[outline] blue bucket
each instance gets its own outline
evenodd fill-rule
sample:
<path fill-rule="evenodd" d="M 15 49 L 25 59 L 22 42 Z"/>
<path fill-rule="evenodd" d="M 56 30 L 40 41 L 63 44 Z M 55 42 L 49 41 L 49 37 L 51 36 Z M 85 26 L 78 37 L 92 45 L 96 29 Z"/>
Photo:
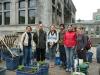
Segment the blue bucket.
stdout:
<path fill-rule="evenodd" d="M 0 75 L 6 75 L 6 69 L 0 67 Z"/>
<path fill-rule="evenodd" d="M 19 65 L 18 60 L 19 62 L 19 58 L 17 57 L 13 58 L 6 58 L 6 66 L 8 70 L 13 70 L 17 69 L 18 65 Z"/>

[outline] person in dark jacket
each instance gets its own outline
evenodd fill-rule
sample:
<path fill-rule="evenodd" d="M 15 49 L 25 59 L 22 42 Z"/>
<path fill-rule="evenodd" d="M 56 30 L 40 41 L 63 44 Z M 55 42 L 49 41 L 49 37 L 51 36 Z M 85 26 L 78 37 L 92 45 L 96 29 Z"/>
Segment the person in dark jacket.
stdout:
<path fill-rule="evenodd" d="M 66 71 L 72 71 L 74 63 L 74 58 L 73 60 L 74 52 L 76 44 L 77 40 L 76 42 L 76 32 L 72 30 L 74 30 L 72 25 L 68 25 L 68 29 L 64 36 L 64 43 L 66 55 L 66 63 L 67 63 L 66 67 Z"/>
<path fill-rule="evenodd" d="M 83 27 L 77 27 L 77 48 L 76 46 L 78 57 L 79 59 L 83 59 L 83 61 L 86 61 L 86 52 L 85 47 L 87 43 L 87 37 L 84 32 Z"/>
<path fill-rule="evenodd" d="M 46 46 L 46 33 L 43 29 L 43 24 L 39 24 L 38 27 L 38 31 L 35 32 L 33 38 L 36 44 L 36 60 L 39 61 L 44 61 L 45 60 Z"/>
<path fill-rule="evenodd" d="M 59 37 L 59 48 L 60 54 L 60 58 L 62 62 L 62 67 L 64 67 L 65 69 L 66 65 L 66 55 L 64 46 L 64 42 L 63 41 L 64 35 L 66 31 L 65 32 L 65 28 L 64 24 L 60 24 L 60 28 Z"/>
<path fill-rule="evenodd" d="M 100 63 L 100 43 L 99 43 L 96 50 L 96 55 L 97 63 Z"/>

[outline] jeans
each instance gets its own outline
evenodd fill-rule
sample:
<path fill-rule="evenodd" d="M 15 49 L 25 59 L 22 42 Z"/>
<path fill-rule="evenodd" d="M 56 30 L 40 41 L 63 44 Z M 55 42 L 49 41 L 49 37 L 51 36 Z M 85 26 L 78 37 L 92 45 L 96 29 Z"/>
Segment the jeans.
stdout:
<path fill-rule="evenodd" d="M 27 47 L 29 46 L 24 46 L 23 48 L 23 52 L 24 56 L 23 54 L 23 60 L 24 66 L 29 66 L 30 62 L 31 64 L 32 52 L 32 47 L 31 46 Z"/>
<path fill-rule="evenodd" d="M 67 47 L 65 46 L 66 58 L 66 65 L 67 63 L 66 68 L 70 69 L 73 68 L 74 62 L 74 52 L 75 48 Z"/>
<path fill-rule="evenodd" d="M 55 58 L 55 56 L 57 45 L 53 46 L 51 49 L 49 46 L 48 50 L 49 48 L 49 60 L 54 60 Z"/>

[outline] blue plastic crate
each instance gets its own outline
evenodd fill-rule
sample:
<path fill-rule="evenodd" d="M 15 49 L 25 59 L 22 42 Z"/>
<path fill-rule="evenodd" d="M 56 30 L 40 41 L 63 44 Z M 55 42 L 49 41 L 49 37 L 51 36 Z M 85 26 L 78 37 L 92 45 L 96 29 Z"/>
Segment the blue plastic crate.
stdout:
<path fill-rule="evenodd" d="M 24 71 L 20 71 L 16 70 L 16 75 L 41 75 L 41 71 L 39 69 L 38 71 L 34 73 L 29 73 L 25 71 L 29 71 L 29 70 L 33 68 L 31 67 L 27 67 L 29 66 L 25 67 L 24 66 Z"/>
<path fill-rule="evenodd" d="M 12 57 L 10 53 L 6 51 L 2 52 L 4 51 L 1 51 L 1 57 L 4 61 L 6 58 L 11 58 Z"/>
<path fill-rule="evenodd" d="M 8 70 L 13 70 L 17 69 L 17 68 L 19 64 L 19 58 L 17 57 L 13 57 L 15 58 L 6 58 L 5 62 L 6 60 L 6 66 Z"/>
<path fill-rule="evenodd" d="M 40 67 L 41 75 L 49 75 L 49 65 L 50 64 L 46 63 Z"/>
<path fill-rule="evenodd" d="M 0 75 L 6 75 L 6 69 L 0 67 Z"/>
<path fill-rule="evenodd" d="M 40 69 L 41 71 L 41 75 L 49 75 L 48 70 L 48 68 L 44 67 Z"/>
<path fill-rule="evenodd" d="M 40 75 L 38 72 L 34 73 L 29 73 L 20 71 L 16 71 L 16 75 Z"/>

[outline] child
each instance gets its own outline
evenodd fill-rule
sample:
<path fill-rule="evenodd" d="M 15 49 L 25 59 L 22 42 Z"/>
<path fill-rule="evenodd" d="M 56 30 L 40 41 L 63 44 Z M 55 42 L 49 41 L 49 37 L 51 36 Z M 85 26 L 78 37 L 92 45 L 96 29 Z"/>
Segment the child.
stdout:
<path fill-rule="evenodd" d="M 55 65 L 60 65 L 61 64 L 60 57 L 60 52 L 58 50 L 55 55 Z"/>

